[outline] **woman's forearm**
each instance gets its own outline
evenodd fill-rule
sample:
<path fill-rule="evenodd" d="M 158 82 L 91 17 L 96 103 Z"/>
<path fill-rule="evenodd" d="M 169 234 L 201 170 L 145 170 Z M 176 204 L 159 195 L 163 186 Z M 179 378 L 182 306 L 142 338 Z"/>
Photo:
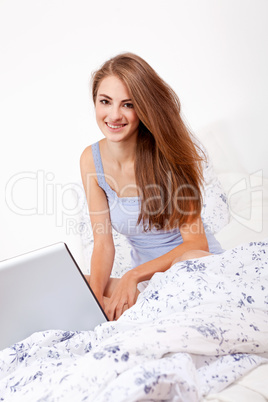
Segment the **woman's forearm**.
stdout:
<path fill-rule="evenodd" d="M 174 259 L 180 257 L 184 252 L 197 249 L 202 250 L 207 250 L 207 244 L 204 240 L 200 240 L 200 242 L 192 241 L 186 241 L 176 247 L 167 253 L 163 255 L 152 260 L 142 264 L 128 272 L 135 280 L 138 284 L 143 281 L 150 280 L 153 275 L 157 272 L 164 272 L 169 269 Z"/>
<path fill-rule="evenodd" d="M 102 247 L 98 247 L 94 246 L 91 261 L 90 285 L 97 298 L 103 297 L 104 291 L 110 277 L 111 272 L 113 265 L 115 252 L 112 248 Z"/>

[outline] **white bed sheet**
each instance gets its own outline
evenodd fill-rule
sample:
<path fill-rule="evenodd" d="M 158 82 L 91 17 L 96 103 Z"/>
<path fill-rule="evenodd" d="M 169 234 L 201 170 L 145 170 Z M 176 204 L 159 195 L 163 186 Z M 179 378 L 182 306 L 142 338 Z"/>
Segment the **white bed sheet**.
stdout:
<path fill-rule="evenodd" d="M 217 239 L 226 250 L 242 242 L 255 241 L 259 241 L 268 236 L 268 178 L 262 177 L 259 186 L 253 187 L 248 186 L 246 190 L 240 192 L 230 197 L 233 188 L 242 182 L 250 184 L 250 175 L 241 173 L 234 174 L 226 173 L 220 175 L 220 179 L 226 192 L 231 214 L 230 222 L 215 235 Z M 244 402 L 263 402 L 268 400 L 268 364 L 253 369 L 249 374 L 236 381 L 221 392 L 209 395 L 204 401 L 217 402 L 235 402 L 239 401 Z M 259 196 L 254 198 L 254 193 Z"/>
<path fill-rule="evenodd" d="M 203 402 L 257 402 L 266 402 L 268 399 L 268 386 L 267 382 L 268 376 L 268 364 L 262 364 L 256 368 L 251 371 L 240 379 L 236 381 L 225 389 L 219 393 L 209 395 L 203 399 Z"/>
<path fill-rule="evenodd" d="M 0 352 L 0 397 L 10 402 L 17 401 L 126 401 L 164 400 L 189 402 L 201 400 L 209 395 L 216 394 L 260 365 L 267 363 L 268 343 L 268 239 L 258 243 L 246 243 L 222 254 L 178 263 L 166 272 L 155 274 L 146 290 L 139 297 L 137 303 L 116 322 L 103 324 L 90 332 L 70 333 L 54 330 L 36 334 L 24 341 Z"/>

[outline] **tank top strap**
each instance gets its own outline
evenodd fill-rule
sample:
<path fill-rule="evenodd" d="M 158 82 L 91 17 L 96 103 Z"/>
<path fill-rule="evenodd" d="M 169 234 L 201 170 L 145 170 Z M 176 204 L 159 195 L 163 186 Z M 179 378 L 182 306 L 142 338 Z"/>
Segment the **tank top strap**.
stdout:
<path fill-rule="evenodd" d="M 107 184 L 105 179 L 103 167 L 101 157 L 99 145 L 99 142 L 97 142 L 91 145 L 91 146 L 95 168 L 97 175 L 98 183 L 101 188 L 106 191 L 107 189 Z"/>

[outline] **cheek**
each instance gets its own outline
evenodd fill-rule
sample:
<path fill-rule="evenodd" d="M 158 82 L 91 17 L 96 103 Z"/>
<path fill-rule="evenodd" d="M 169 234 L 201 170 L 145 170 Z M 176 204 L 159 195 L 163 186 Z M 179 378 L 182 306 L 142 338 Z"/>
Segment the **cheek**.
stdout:
<path fill-rule="evenodd" d="M 137 112 L 133 112 L 131 116 L 131 120 L 132 124 L 139 125 L 140 120 L 139 119 L 136 113 Z"/>
<path fill-rule="evenodd" d="M 105 116 L 103 109 L 98 107 L 96 107 L 95 110 L 95 116 L 97 121 L 98 121 L 104 118 L 104 114 Z"/>

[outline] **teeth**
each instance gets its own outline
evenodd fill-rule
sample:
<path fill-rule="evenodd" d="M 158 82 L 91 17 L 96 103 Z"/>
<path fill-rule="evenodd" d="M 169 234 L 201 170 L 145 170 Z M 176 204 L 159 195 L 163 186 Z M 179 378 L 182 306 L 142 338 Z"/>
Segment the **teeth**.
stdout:
<path fill-rule="evenodd" d="M 116 126 L 112 125 L 108 123 L 106 123 L 108 127 L 115 129 L 116 129 L 120 128 L 124 126 L 124 124 Z"/>

